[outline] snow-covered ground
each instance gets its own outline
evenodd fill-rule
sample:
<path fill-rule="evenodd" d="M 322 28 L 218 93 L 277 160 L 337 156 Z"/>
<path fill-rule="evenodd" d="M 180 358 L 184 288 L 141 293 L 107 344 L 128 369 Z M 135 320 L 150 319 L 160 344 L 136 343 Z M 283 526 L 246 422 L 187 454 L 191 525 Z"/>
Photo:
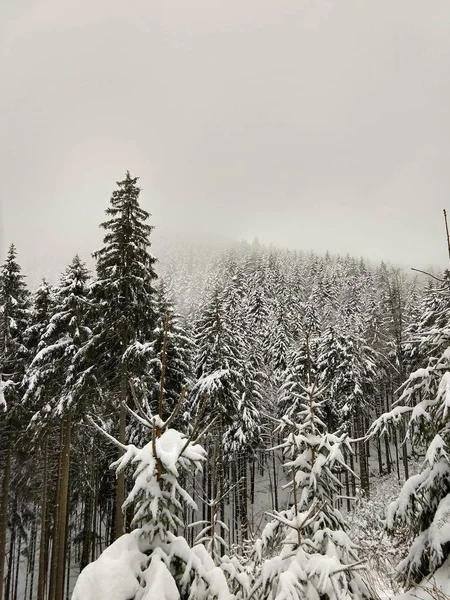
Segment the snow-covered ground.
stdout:
<path fill-rule="evenodd" d="M 359 499 L 353 511 L 347 515 L 347 521 L 351 538 L 359 545 L 361 558 L 366 559 L 368 568 L 367 572 L 373 587 L 382 599 L 391 599 L 403 591 L 395 579 L 396 572 L 395 567 L 406 554 L 409 542 L 406 538 L 398 537 L 391 539 L 384 530 L 384 522 L 386 515 L 386 509 L 390 502 L 397 498 L 402 485 L 398 480 L 395 465 L 393 472 L 380 478 L 371 480 L 371 499 Z M 411 462 L 410 467 L 412 473 L 416 472 L 417 466 Z"/>

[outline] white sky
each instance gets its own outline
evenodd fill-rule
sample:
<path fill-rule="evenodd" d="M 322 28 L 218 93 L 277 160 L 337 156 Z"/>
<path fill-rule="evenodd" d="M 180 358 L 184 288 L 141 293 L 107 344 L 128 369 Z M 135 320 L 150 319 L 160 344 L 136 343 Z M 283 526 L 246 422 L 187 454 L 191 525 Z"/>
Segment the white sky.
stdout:
<path fill-rule="evenodd" d="M 447 264 L 442 208 L 450 206 L 450 2 L 434 0 L 125 0 L 4 0 L 0 5 L 0 250 L 3 258 L 11 240 L 17 244 L 20 261 L 33 278 L 62 270 L 77 250 L 85 258 L 102 243 L 98 225 L 117 181 L 127 169 L 141 178 L 143 206 L 153 214 L 155 254 L 160 241 L 179 232 L 251 238 L 283 246 L 353 254 L 422 267 Z"/>

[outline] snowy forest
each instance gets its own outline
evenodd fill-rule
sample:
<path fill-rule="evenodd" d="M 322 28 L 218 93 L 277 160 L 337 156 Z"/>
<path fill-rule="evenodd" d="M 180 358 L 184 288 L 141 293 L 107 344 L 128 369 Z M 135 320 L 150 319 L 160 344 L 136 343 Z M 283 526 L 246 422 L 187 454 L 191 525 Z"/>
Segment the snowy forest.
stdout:
<path fill-rule="evenodd" d="M 240 241 L 222 248 L 192 243 L 172 243 L 160 258 L 152 255 L 152 217 L 139 206 L 139 180 L 128 172 L 114 189 L 102 224 L 103 246 L 92 251 L 95 267 L 91 272 L 81 256 L 75 255 L 55 286 L 45 281 L 31 291 L 20 265 L 20 251 L 12 243 L 0 271 L 0 600 L 372 600 L 380 598 L 449 598 L 450 558 L 450 271 L 426 275 L 384 264 L 370 264 L 358 257 L 288 250 Z"/>

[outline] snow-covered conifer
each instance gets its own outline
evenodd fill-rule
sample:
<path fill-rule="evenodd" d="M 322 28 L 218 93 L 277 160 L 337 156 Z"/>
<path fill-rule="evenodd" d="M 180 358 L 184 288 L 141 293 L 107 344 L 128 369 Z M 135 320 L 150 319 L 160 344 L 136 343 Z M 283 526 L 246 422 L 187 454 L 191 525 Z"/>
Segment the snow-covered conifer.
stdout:
<path fill-rule="evenodd" d="M 124 356 L 135 390 L 140 392 L 139 396 L 145 396 L 149 398 L 151 410 L 156 411 L 160 394 L 162 367 L 164 362 L 163 410 L 170 413 L 178 402 L 180 390 L 184 388 L 188 389 L 192 388 L 194 352 L 194 341 L 185 318 L 174 310 L 174 306 L 162 279 L 155 294 L 156 323 L 151 335 L 151 341 L 143 342 L 137 341 L 130 345 Z M 143 373 L 140 377 L 133 373 Z"/>
<path fill-rule="evenodd" d="M 45 318 L 48 322 L 45 328 L 41 326 L 29 330 L 30 335 L 34 335 L 40 328 L 40 337 L 36 344 L 36 352 L 27 371 L 26 381 L 25 402 L 32 402 L 36 407 L 35 422 L 62 415 L 67 411 L 76 412 L 80 407 L 81 398 L 89 391 L 92 368 L 81 372 L 77 371 L 77 358 L 91 336 L 91 330 L 88 325 L 89 291 L 89 272 L 80 257 L 76 255 L 61 277 L 60 285 L 55 289 L 52 303 L 47 306 L 43 305 L 50 301 L 50 290 L 45 286 L 38 295 L 43 304 L 39 309 L 44 319 L 43 310 L 47 311 Z"/>
<path fill-rule="evenodd" d="M 95 365 L 97 379 L 102 393 L 119 414 L 119 440 L 124 444 L 126 435 L 126 415 L 123 406 L 130 394 L 129 378 L 145 376 L 143 371 L 133 372 L 126 359 L 127 350 L 136 342 L 143 343 L 150 341 L 156 320 L 154 296 L 154 282 L 156 275 L 154 268 L 155 259 L 149 252 L 152 227 L 147 222 L 150 215 L 139 206 L 140 189 L 137 184 L 138 178 L 132 178 L 127 170 L 125 179 L 117 183 L 118 188 L 112 194 L 109 207 L 105 210 L 108 220 L 100 225 L 106 231 L 103 247 L 92 255 L 97 261 L 97 278 L 92 287 L 91 294 L 95 306 L 93 319 L 96 323 L 91 341 L 86 347 L 86 354 Z M 124 500 L 126 489 L 121 475 L 118 479 L 116 499 L 116 537 L 122 534 L 124 525 L 120 507 Z"/>
<path fill-rule="evenodd" d="M 205 451 L 200 445 L 171 427 L 174 417 L 174 413 L 164 422 L 160 415 L 144 417 L 134 413 L 135 418 L 147 428 L 149 440 L 141 449 L 131 444 L 124 445 L 117 440 L 113 440 L 122 451 L 123 455 L 114 465 L 119 473 L 129 466 L 134 465 L 134 485 L 123 506 L 133 506 L 134 514 L 132 525 L 138 528 L 116 540 L 95 562 L 87 566 L 79 576 L 73 595 L 73 600 L 162 600 L 232 600 L 224 572 L 214 562 L 204 546 L 199 544 L 191 548 L 183 537 L 177 534 L 182 526 L 182 513 L 184 505 L 196 510 L 196 503 L 180 483 L 180 479 L 192 471 L 201 470 L 205 457 Z M 110 581 L 117 581 L 113 587 Z"/>
<path fill-rule="evenodd" d="M 335 506 L 335 501 L 341 490 L 341 485 L 336 472 L 348 468 L 343 457 L 343 448 L 350 452 L 350 445 L 346 434 L 336 435 L 328 433 L 320 415 L 323 408 L 322 390 L 313 384 L 304 388 L 296 421 L 283 418 L 283 426 L 291 429 L 282 445 L 287 461 L 285 465 L 291 474 L 290 494 L 292 505 L 290 509 L 273 514 L 273 520 L 267 524 L 255 546 L 255 560 L 260 563 L 259 575 L 253 589 L 253 596 L 266 600 L 359 600 L 373 597 L 360 572 L 355 546 L 346 533 L 343 516 Z"/>
<path fill-rule="evenodd" d="M 25 342 L 25 333 L 29 320 L 30 313 L 29 308 L 29 295 L 20 266 L 16 260 L 17 254 L 15 246 L 11 243 L 5 263 L 1 266 L 0 279 L 0 378 L 3 382 L 3 396 L 7 405 L 9 398 L 17 400 L 20 396 L 19 387 L 26 365 L 28 354 Z"/>
<path fill-rule="evenodd" d="M 373 424 L 369 434 L 383 433 L 387 435 L 393 426 L 400 425 L 406 421 L 408 438 L 416 449 L 424 448 L 425 454 L 419 473 L 407 479 L 398 498 L 389 507 L 387 517 L 387 529 L 394 534 L 398 528 L 408 528 L 411 538 L 411 545 L 408 555 L 397 567 L 399 578 L 409 587 L 415 582 L 419 582 L 428 575 L 432 575 L 446 560 L 450 543 L 450 536 L 448 526 L 448 517 L 450 513 L 450 467 L 449 450 L 450 438 L 449 431 L 450 403 L 450 349 L 448 348 L 440 355 L 430 357 L 425 366 L 412 372 L 404 384 L 402 394 L 391 411 L 382 415 Z M 441 339 L 439 332 L 435 330 L 435 337 L 439 348 Z M 430 337 L 425 335 L 424 344 L 428 345 Z"/>
<path fill-rule="evenodd" d="M 67 549 L 67 525 L 70 508 L 69 504 L 70 466 L 72 441 L 77 438 L 78 430 L 76 426 L 89 409 L 95 384 L 92 373 L 92 368 L 81 369 L 77 359 L 91 336 L 91 330 L 87 323 L 88 316 L 89 272 L 77 254 L 61 277 L 60 283 L 55 292 L 47 327 L 43 329 L 37 347 L 37 351 L 27 371 L 24 404 L 29 410 L 33 409 L 35 413 L 31 424 L 34 431 L 46 433 L 53 424 L 58 424 L 60 429 L 58 484 L 55 499 L 56 508 L 53 516 L 51 570 L 51 586 L 50 593 L 62 598 L 65 575 L 65 561 Z"/>
<path fill-rule="evenodd" d="M 28 358 L 28 351 L 26 347 L 25 334 L 29 318 L 29 295 L 20 266 L 16 260 L 16 247 L 12 244 L 9 249 L 6 260 L 0 270 L 0 441 L 0 445 L 2 452 L 0 458 L 1 478 L 0 525 L 0 598 L 3 597 L 3 587 L 9 507 L 9 498 L 13 458 L 23 424 L 20 417 L 21 384 Z"/>

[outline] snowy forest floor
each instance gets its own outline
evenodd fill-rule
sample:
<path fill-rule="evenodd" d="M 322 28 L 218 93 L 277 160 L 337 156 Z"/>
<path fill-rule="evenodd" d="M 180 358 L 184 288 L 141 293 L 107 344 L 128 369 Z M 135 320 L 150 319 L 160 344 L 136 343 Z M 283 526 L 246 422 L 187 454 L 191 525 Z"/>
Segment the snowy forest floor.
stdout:
<path fill-rule="evenodd" d="M 398 496 L 403 482 L 403 470 L 400 482 L 394 464 L 394 470 L 391 474 L 380 477 L 371 477 L 371 499 L 360 498 L 350 513 L 346 511 L 346 503 L 340 508 L 345 515 L 350 535 L 358 546 L 361 558 L 367 560 L 367 573 L 373 588 L 379 595 L 380 600 L 390 600 L 397 597 L 402 600 L 411 600 L 417 598 L 430 600 L 434 597 L 423 591 L 424 595 L 402 595 L 403 590 L 395 581 L 395 566 L 404 556 L 408 547 L 408 537 L 391 539 L 385 532 L 383 526 L 387 505 Z M 266 520 L 266 511 L 271 505 L 272 501 L 268 483 L 268 477 L 274 477 L 273 470 L 269 468 L 263 475 L 257 478 L 255 493 L 255 503 L 251 508 L 249 515 L 257 534 Z M 278 489 L 280 508 L 285 508 L 290 502 L 288 491 L 282 489 L 288 480 L 279 464 L 277 467 L 279 480 L 275 482 Z M 73 563 L 69 580 L 65 585 L 70 598 L 79 574 L 79 566 Z M 20 572 L 18 597 L 23 599 L 26 563 L 25 557 Z M 410 462 L 410 474 L 414 474 L 419 466 Z M 234 544 L 231 550 L 239 554 L 240 549 Z M 275 460 L 281 463 L 281 457 L 276 455 Z M 370 466 L 375 470 L 375 464 Z M 446 598 L 437 596 L 441 600 Z"/>
<path fill-rule="evenodd" d="M 384 522 L 386 515 L 386 507 L 399 495 L 404 479 L 403 469 L 401 472 L 401 482 L 398 478 L 397 472 L 395 469 L 391 474 L 371 479 L 371 495 L 370 499 L 361 498 L 351 512 L 346 515 L 346 519 L 351 537 L 360 548 L 360 556 L 367 561 L 367 572 L 373 588 L 378 592 L 380 599 L 385 600 L 400 597 L 406 600 L 417 596 L 402 596 L 403 589 L 395 580 L 396 573 L 395 567 L 406 554 L 410 543 L 406 533 L 391 539 L 384 530 Z M 419 465 L 411 461 L 410 466 L 410 476 L 417 472 Z M 432 596 L 425 596 L 431 600 Z"/>

